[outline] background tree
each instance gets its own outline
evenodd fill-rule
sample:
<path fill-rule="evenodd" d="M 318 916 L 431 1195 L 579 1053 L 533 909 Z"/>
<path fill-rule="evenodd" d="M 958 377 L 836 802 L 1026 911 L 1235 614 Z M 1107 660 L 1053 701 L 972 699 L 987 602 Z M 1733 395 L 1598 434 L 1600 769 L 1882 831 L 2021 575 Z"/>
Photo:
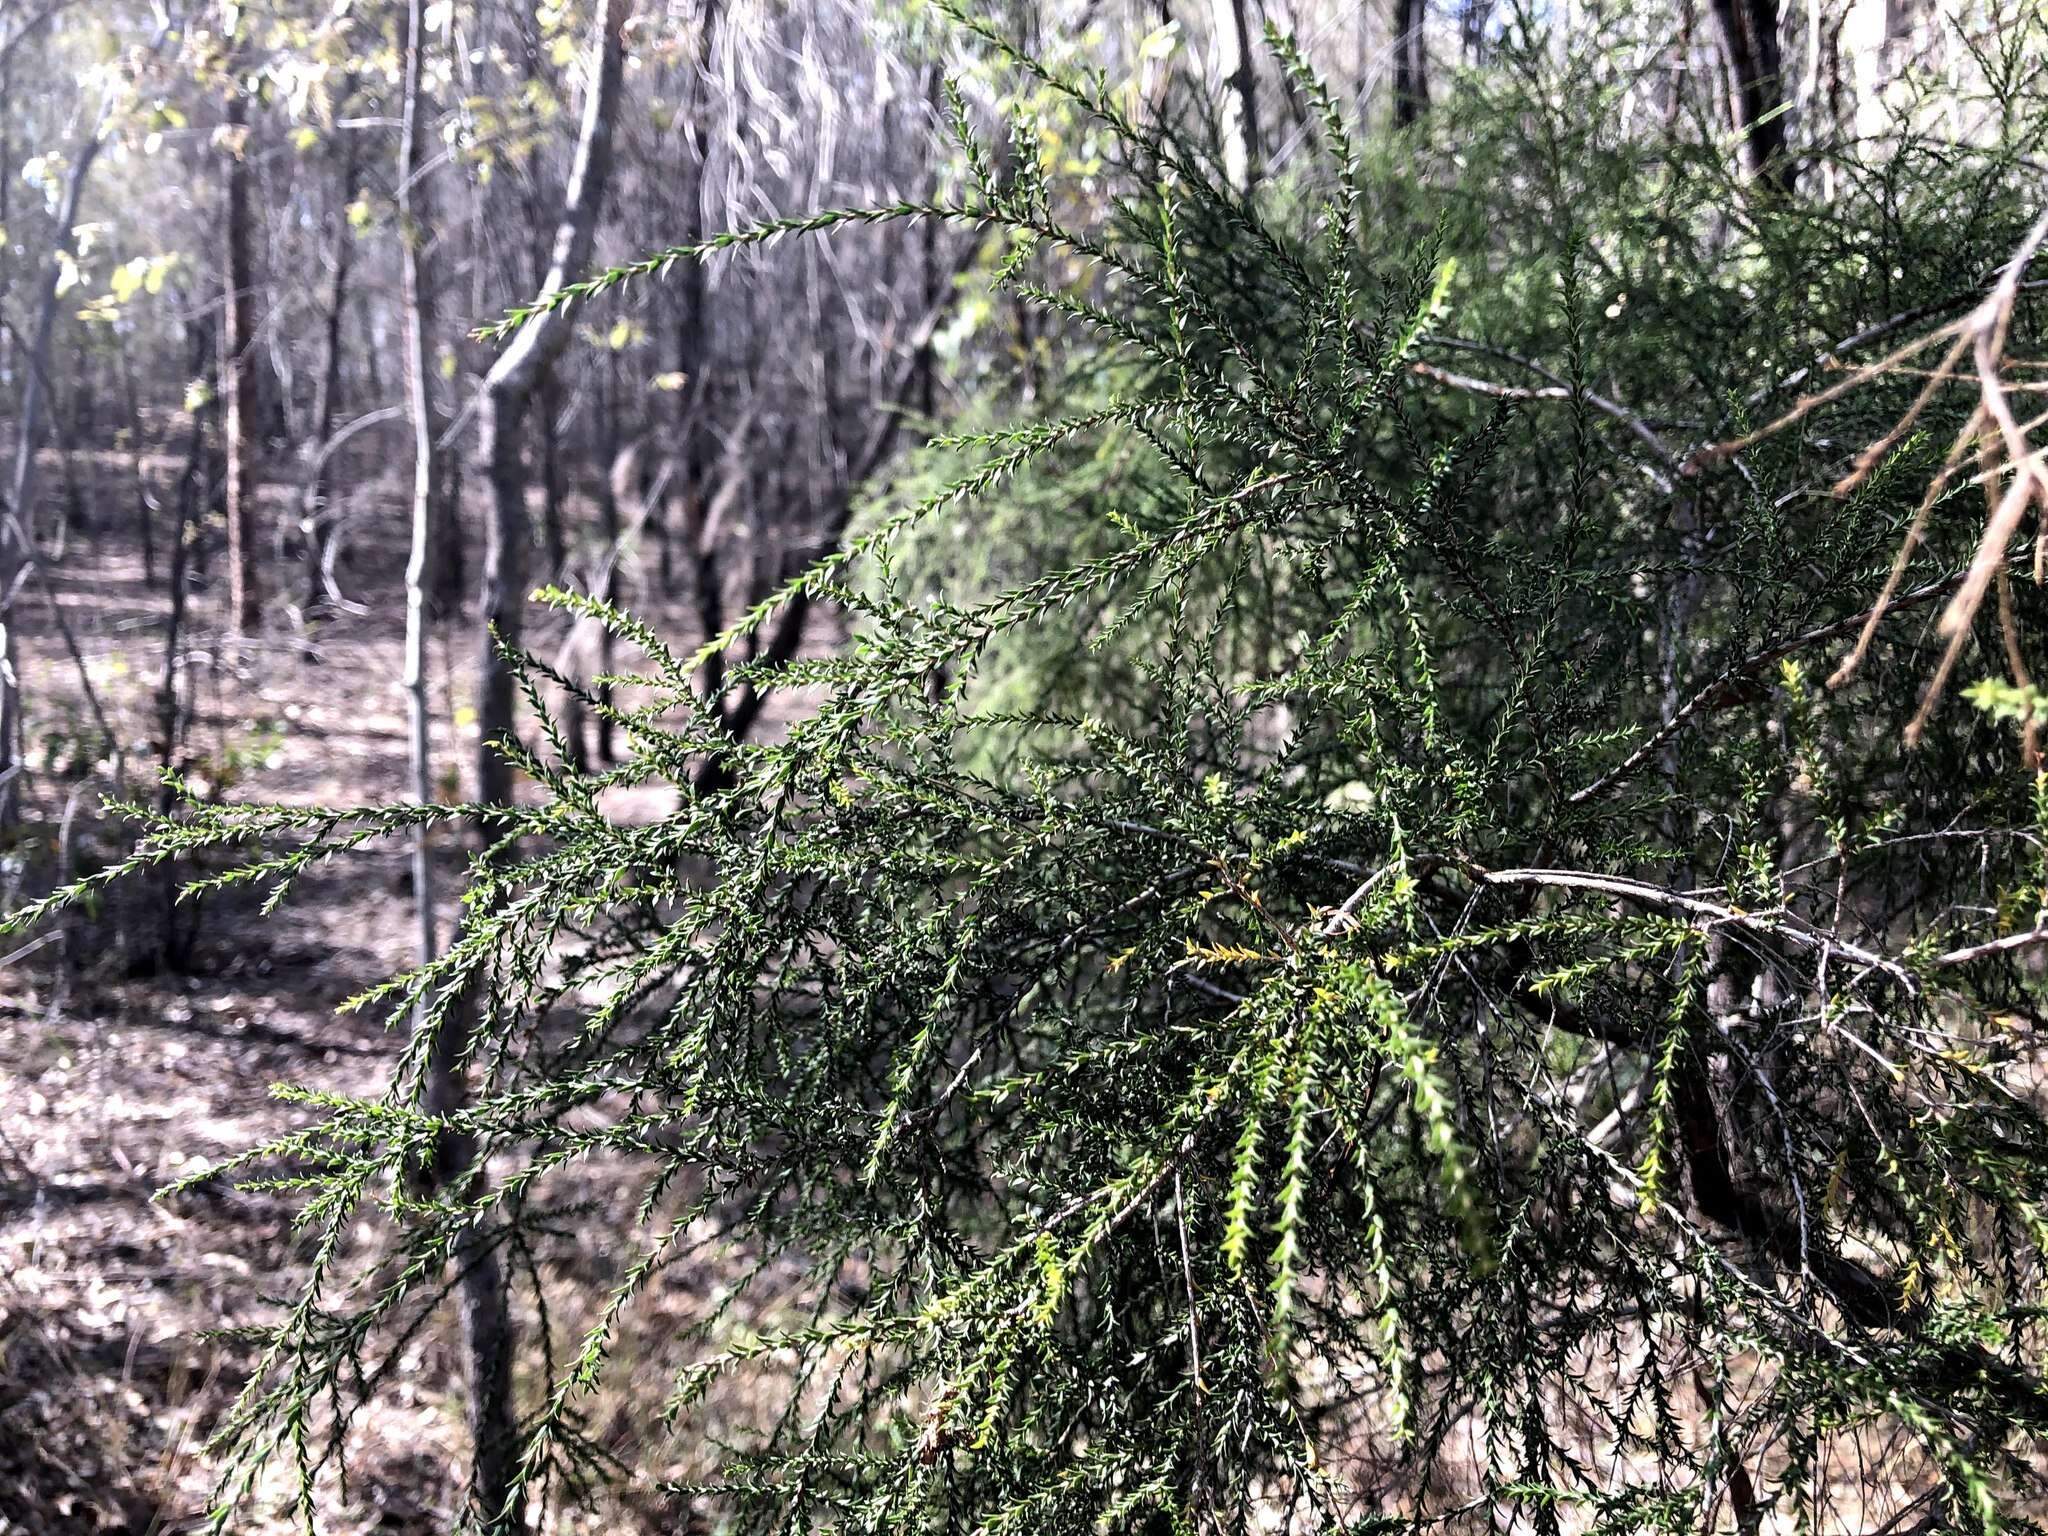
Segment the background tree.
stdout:
<path fill-rule="evenodd" d="M 221 337 L 222 414 L 226 471 L 224 490 L 229 578 L 228 605 L 236 633 L 252 633 L 261 622 L 261 588 L 257 565 L 256 368 L 256 275 L 253 258 L 248 104 L 244 95 L 239 54 L 231 40 L 225 65 L 226 97 L 221 135 L 223 202 L 221 223 L 223 295 Z"/>

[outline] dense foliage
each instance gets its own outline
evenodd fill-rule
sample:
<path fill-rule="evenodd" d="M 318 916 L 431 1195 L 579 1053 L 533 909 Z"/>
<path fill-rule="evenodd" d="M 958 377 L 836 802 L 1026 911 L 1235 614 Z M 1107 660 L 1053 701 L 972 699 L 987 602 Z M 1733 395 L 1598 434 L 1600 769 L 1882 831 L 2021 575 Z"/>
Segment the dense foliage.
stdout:
<path fill-rule="evenodd" d="M 1597 40 L 1576 51 L 1510 28 L 1495 68 L 1433 114 L 1399 164 L 1360 163 L 1340 110 L 1276 37 L 1321 151 L 1250 190 L 1092 84 L 1009 64 L 1105 156 L 1122 192 L 1110 216 L 1077 228 L 1024 120 L 998 150 L 955 113 L 967 178 L 959 199 L 808 218 L 657 256 L 640 273 L 795 231 L 924 217 L 989 228 L 1004 253 L 991 281 L 1059 319 L 1069 359 L 1021 423 L 943 437 L 869 511 L 856 539 L 721 636 L 726 688 L 802 689 L 807 705 L 780 741 L 722 740 L 700 664 L 582 594 L 553 594 L 643 648 L 648 667 L 602 697 L 632 755 L 608 773 L 575 772 L 540 703 L 543 666 L 522 658 L 542 736 L 518 754 L 539 795 L 517 809 L 197 807 L 147 829 L 138 862 L 260 844 L 221 879 L 275 884 L 369 839 L 475 815 L 489 826 L 458 944 L 366 1001 L 460 1028 L 478 1090 L 454 1119 L 492 1185 L 420 1184 L 450 1126 L 419 1103 L 429 1030 L 381 1100 L 322 1103 L 318 1127 L 251 1153 L 242 1174 L 297 1193 L 323 1259 L 229 1423 L 224 1510 L 266 1457 L 315 1475 L 332 1432 L 385 1379 L 465 1228 L 522 1252 L 565 1242 L 554 1186 L 579 1161 L 623 1155 L 647 1167 L 639 1224 L 597 1325 L 529 1396 L 521 1444 L 530 1498 L 612 1471 L 580 1413 L 639 1290 L 704 1250 L 738 1250 L 745 1276 L 673 1351 L 675 1434 L 728 1376 L 758 1376 L 772 1408 L 722 1441 L 678 1499 L 745 1530 L 1699 1529 L 1912 1513 L 1986 1529 L 2038 1505 L 2047 1143 L 2035 950 L 2048 898 L 2048 795 L 2013 727 L 1950 696 L 1913 749 L 1902 740 L 1942 650 L 1930 621 L 1979 546 L 1981 492 L 1966 473 L 1943 487 L 1905 580 L 1855 675 L 1829 687 L 1976 395 L 1958 386 L 1884 441 L 1927 377 L 1913 357 L 1736 451 L 1712 452 L 1791 409 L 1822 363 L 1861 362 L 1978 303 L 2037 213 L 2044 100 L 2031 21 L 1986 53 L 1981 143 L 1908 136 L 1839 158 L 1826 202 L 1736 180 L 1725 148 L 1683 120 L 1623 126 Z M 838 654 L 749 669 L 746 646 L 794 601 L 843 604 L 851 635 Z M 1961 681 L 2008 678 L 2003 637 L 2039 633 L 2041 593 L 2002 575 Z M 375 1206 L 393 1240 L 370 1274 L 325 1261 Z M 672 813 L 622 822 L 608 790 L 675 785 Z M 2032 289 L 2011 318 L 2013 354 L 2040 350 Z M 1857 1490 L 1860 1457 L 1882 1455 L 1896 1499 Z M 2030 715 L 2021 676 L 1977 695 Z M 1884 449 L 1846 494 L 1831 489 L 1872 442 Z"/>

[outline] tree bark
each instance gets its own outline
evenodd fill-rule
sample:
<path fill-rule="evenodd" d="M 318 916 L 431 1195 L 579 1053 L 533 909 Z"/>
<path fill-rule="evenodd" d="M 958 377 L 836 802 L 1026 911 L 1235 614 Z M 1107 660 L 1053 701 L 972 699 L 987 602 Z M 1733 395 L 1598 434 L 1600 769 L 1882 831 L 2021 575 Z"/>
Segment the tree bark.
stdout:
<path fill-rule="evenodd" d="M 234 633 L 245 636 L 259 627 L 261 602 L 256 556 L 253 418 L 257 403 L 252 292 L 251 216 L 247 145 L 248 112 L 239 79 L 230 81 L 226 113 L 226 204 L 223 234 L 224 300 L 221 369 L 226 467 L 225 487 L 229 569 L 229 624 Z"/>
<path fill-rule="evenodd" d="M 217 390 L 203 397 L 188 414 L 186 456 L 177 484 L 168 576 L 168 606 L 164 629 L 163 661 L 154 696 L 156 740 L 160 785 L 154 802 L 159 815 L 169 815 L 177 799 L 171 774 L 180 766 L 179 755 L 189 720 L 181 705 L 182 645 L 188 605 L 189 576 L 197 528 L 212 495 L 207 447 L 208 421 L 218 410 Z M 154 949 L 144 948 L 131 956 L 130 965 L 137 973 L 152 973 L 162 968 L 181 973 L 188 965 L 199 930 L 199 904 L 179 902 L 178 893 L 182 883 L 175 860 L 158 866 L 154 876 L 158 926 Z M 187 334 L 189 365 L 194 376 L 202 378 L 219 364 L 216 328 L 204 319 L 189 323 Z"/>
<path fill-rule="evenodd" d="M 706 364 L 709 342 L 707 288 L 702 262 L 685 262 L 676 274 L 675 371 L 682 377 L 674 395 L 674 452 L 681 471 L 673 477 L 675 509 L 663 509 L 658 530 L 660 588 L 665 597 L 676 592 L 673 511 L 680 510 L 684 539 L 695 539 L 691 530 L 702 525 L 709 488 L 710 462 L 703 423 L 710 401 Z M 693 244 L 703 236 L 704 170 L 710 131 L 703 78 L 710 65 L 718 17 L 718 0 L 704 0 L 699 13 L 694 69 L 681 85 L 685 108 L 678 118 L 684 125 L 683 166 L 679 179 L 679 239 Z"/>
<path fill-rule="evenodd" d="M 403 686 L 407 701 L 409 762 L 413 795 L 423 805 L 434 798 L 426 676 L 428 623 L 444 500 L 442 487 L 444 456 L 436 443 L 431 358 L 434 289 L 429 247 L 432 213 L 422 148 L 424 0 L 408 0 L 398 194 L 407 405 L 415 438 L 410 550 L 406 573 L 406 624 Z M 472 1438 L 471 1498 L 490 1530 L 520 1529 L 519 1448 L 511 1369 L 516 1339 L 503 1260 L 487 1233 L 471 1222 L 457 1238 L 453 1250 L 468 1390 L 468 1423 Z M 453 1115 L 469 1102 L 463 1055 L 471 1012 L 466 1000 L 443 1014 L 427 1049 L 426 1108 L 435 1115 Z M 487 1178 L 472 1138 L 445 1130 L 437 1139 L 429 1177 L 437 1190 L 460 1181 L 465 1200 L 481 1198 Z M 421 964 L 433 960 L 437 947 L 432 858 L 427 828 L 415 830 L 412 858 L 417 951 Z M 430 1027 L 424 1006 L 414 1016 L 415 1031 Z"/>
<path fill-rule="evenodd" d="M 1223 67 L 1217 72 L 1232 92 L 1225 150 L 1230 159 L 1237 162 L 1228 167 L 1232 178 L 1248 188 L 1257 185 L 1263 171 L 1254 58 L 1246 0 L 1215 0 L 1214 25 Z"/>
<path fill-rule="evenodd" d="M 935 339 L 927 333 L 914 351 L 913 401 L 927 430 L 936 419 L 937 399 L 937 363 Z M 919 222 L 919 274 L 921 301 L 927 313 L 935 311 L 939 304 L 938 221 L 927 219 Z M 940 120 L 943 109 L 941 72 L 936 64 L 926 69 L 924 94 L 928 109 L 935 121 Z M 932 196 L 937 199 L 940 188 L 935 174 Z"/>
<path fill-rule="evenodd" d="M 615 474 L 620 448 L 618 424 L 622 391 L 618 379 L 618 351 L 608 352 L 605 365 L 605 392 L 599 415 L 598 434 L 601 462 L 608 468 L 599 488 L 600 533 L 604 546 L 595 584 L 595 597 L 616 607 L 622 600 L 617 571 L 622 556 L 621 487 Z M 615 762 L 615 729 L 609 713 L 614 698 L 611 684 L 601 681 L 594 686 L 599 709 L 595 723 L 595 754 L 598 762 L 608 766 Z M 614 633 L 610 625 L 598 625 L 596 636 L 598 677 L 609 677 L 614 671 Z"/>
<path fill-rule="evenodd" d="M 480 607 L 484 630 L 478 681 L 477 801 L 485 805 L 510 804 L 513 795 L 512 764 L 495 743 L 514 737 L 516 682 L 499 646 L 513 651 L 522 641 L 528 534 L 522 430 L 540 379 L 572 334 L 568 311 L 553 310 L 534 318 L 516 334 L 485 376 L 481 405 L 480 452 L 492 501 Z M 510 1375 L 513 1347 L 507 1280 L 494 1249 L 472 1224 L 453 1256 L 463 1278 L 461 1310 L 472 1381 L 471 1419 L 475 1441 L 475 1496 L 490 1531 L 512 1532 L 523 1526 Z M 588 268 L 610 169 L 613 124 L 623 79 L 623 36 L 631 0 L 604 0 L 593 21 L 591 52 L 594 69 L 543 295 L 554 294 Z M 468 1086 L 462 1065 L 464 1038 L 473 1011 L 488 999 L 464 999 L 437 1031 L 428 1065 L 428 1110 L 443 1115 L 467 1102 Z M 439 1184 L 463 1178 L 475 1186 L 485 1177 L 471 1139 L 450 1134 L 437 1145 L 433 1176 Z M 424 383 L 424 341 L 410 369 L 417 388 Z M 409 30 L 417 40 L 421 0 L 410 0 Z M 494 834 L 479 825 L 477 841 L 488 847 Z M 416 483 L 415 519 L 421 515 Z"/>
<path fill-rule="evenodd" d="M 1712 0 L 1712 10 L 1728 76 L 1731 125 L 1741 137 L 1740 152 L 1743 168 L 1755 180 L 1788 187 L 1791 171 L 1786 151 L 1782 58 L 1775 0 Z"/>
<path fill-rule="evenodd" d="M 517 333 L 485 377 L 480 430 L 480 456 L 488 481 L 492 507 L 481 602 L 485 636 L 479 670 L 478 800 L 486 804 L 511 803 L 511 764 L 492 743 L 514 732 L 514 678 L 498 647 L 517 648 L 523 633 L 528 532 L 521 433 L 543 372 L 559 356 L 571 333 L 572 321 L 566 309 L 553 309 L 533 318 Z M 591 54 L 595 66 L 543 293 L 550 296 L 587 270 L 610 169 L 613 125 L 623 77 L 623 34 L 631 0 L 605 0 L 594 18 Z"/>
<path fill-rule="evenodd" d="M 1394 122 L 1397 127 L 1407 127 L 1418 121 L 1429 104 L 1425 28 L 1427 13 L 1426 0 L 1396 0 L 1394 18 L 1393 60 L 1394 68 Z"/>

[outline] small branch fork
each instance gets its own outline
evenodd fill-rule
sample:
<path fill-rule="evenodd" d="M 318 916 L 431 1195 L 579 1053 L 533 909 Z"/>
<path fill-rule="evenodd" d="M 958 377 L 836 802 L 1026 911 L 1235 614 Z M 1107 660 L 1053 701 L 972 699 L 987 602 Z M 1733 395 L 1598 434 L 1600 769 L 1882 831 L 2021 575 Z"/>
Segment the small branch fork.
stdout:
<path fill-rule="evenodd" d="M 1878 624 L 1897 602 L 1896 592 L 1933 509 L 1975 448 L 1987 503 L 1985 531 L 1939 622 L 1948 644 L 1905 735 L 1908 745 L 1916 744 L 1944 693 L 1988 591 L 2002 572 L 2011 540 L 2035 500 L 2048 510 L 2048 468 L 2029 436 L 2047 417 L 2021 423 L 2013 409 L 2004 373 L 2020 366 L 2005 357 L 2013 315 L 2029 266 L 2048 239 L 2048 211 L 2034 223 L 1984 299 L 1960 319 L 1932 329 L 1823 390 L 1799 400 L 1788 412 L 1746 436 L 1697 450 L 1684 464 L 1688 474 L 1774 435 L 1825 405 L 1882 376 L 1913 371 L 1921 356 L 1942 348 L 1921 389 L 1890 429 L 1864 449 L 1833 490 L 1840 497 L 1860 487 L 1948 385 L 1974 376 L 1979 402 L 1956 435 L 1941 468 L 1931 480 L 1898 551 L 1887 584 L 1868 613 L 1853 650 L 1829 680 L 1832 688 L 1850 681 L 1862 663 Z M 2048 521 L 2040 523 L 2033 557 L 2036 582 L 2048 574 Z"/>
<path fill-rule="evenodd" d="M 1559 868 L 1525 868 L 1490 870 L 1466 860 L 1425 858 L 1408 861 L 1415 867 L 1451 867 L 1461 869 L 1476 885 L 1494 887 L 1534 887 L 1602 893 L 1642 905 L 1680 912 L 1715 926 L 1741 927 L 1767 934 L 1823 956 L 1838 955 L 1894 981 L 1909 997 L 1921 995 L 1921 984 L 1902 962 L 1805 924 L 1781 908 L 1746 910 L 1635 878 Z M 1928 969 L 1950 969 L 2048 943 L 2048 925 L 1942 951 L 1917 962 Z M 1364 880 L 1337 909 L 1326 915 L 1316 932 L 1324 940 L 1334 939 L 1354 926 L 1357 906 L 1379 881 L 1398 866 L 1390 865 Z"/>

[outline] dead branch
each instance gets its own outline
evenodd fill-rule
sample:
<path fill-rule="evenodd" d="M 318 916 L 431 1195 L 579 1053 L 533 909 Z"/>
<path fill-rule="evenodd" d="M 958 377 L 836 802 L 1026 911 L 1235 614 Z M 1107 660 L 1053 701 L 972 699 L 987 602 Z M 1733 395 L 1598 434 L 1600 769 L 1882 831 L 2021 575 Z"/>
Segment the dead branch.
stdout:
<path fill-rule="evenodd" d="M 2036 500 L 2048 510 L 2048 469 L 2031 438 L 2043 418 L 2020 422 L 2009 397 L 2026 386 L 2008 383 L 2007 374 L 2037 366 L 2005 355 L 2019 294 L 2034 287 L 2024 275 L 2048 237 L 2048 212 L 2044 212 L 2028 232 L 1986 296 L 1960 319 L 1935 327 L 1797 403 L 1766 425 L 1739 437 L 1697 448 L 1682 462 L 1681 473 L 1693 476 L 1714 462 L 1729 460 L 1874 380 L 1894 375 L 1924 378 L 1923 386 L 1890 428 L 1863 449 L 1832 491 L 1844 497 L 1861 486 L 1949 386 L 1974 381 L 1978 404 L 1958 432 L 1907 528 L 1884 588 L 1864 619 L 1856 644 L 1828 682 L 1838 688 L 1855 676 L 1881 619 L 1902 600 L 1895 595 L 1935 505 L 1949 489 L 1961 464 L 1975 450 L 1987 499 L 1986 523 L 1971 562 L 1958 580 L 1938 627 L 1949 642 L 1904 733 L 1908 745 L 1916 744 L 1945 692 L 1991 584 L 2003 571 L 2012 538 Z M 2048 525 L 2036 548 L 2035 579 L 2040 581 L 2048 564 Z M 1905 317 L 1895 317 L 1852 341 L 1903 328 Z M 1916 361 L 1938 348 L 1938 359 L 1930 369 Z M 1818 366 L 1830 366 L 1849 342 L 1826 356 Z"/>

